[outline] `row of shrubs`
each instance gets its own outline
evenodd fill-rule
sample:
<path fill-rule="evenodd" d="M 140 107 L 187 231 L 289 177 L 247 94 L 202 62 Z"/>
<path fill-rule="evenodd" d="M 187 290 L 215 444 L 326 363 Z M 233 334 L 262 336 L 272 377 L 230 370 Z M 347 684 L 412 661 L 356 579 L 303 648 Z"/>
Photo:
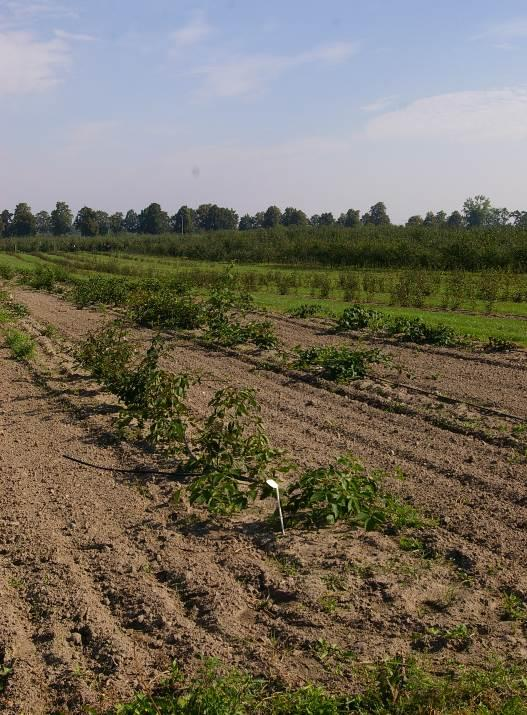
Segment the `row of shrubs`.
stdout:
<path fill-rule="evenodd" d="M 159 361 L 167 345 L 160 336 L 154 337 L 145 355 L 139 355 L 127 332 L 121 326 L 113 325 L 85 339 L 78 351 L 78 362 L 120 400 L 121 407 L 117 423 L 120 434 L 145 439 L 177 461 L 176 473 L 185 481 L 189 478 L 188 495 L 191 503 L 205 505 L 212 513 L 227 514 L 246 508 L 251 503 L 272 493 L 266 481 L 290 474 L 292 482 L 285 494 L 285 512 L 292 520 L 317 525 L 332 523 L 342 519 L 354 525 L 372 530 L 388 524 L 397 527 L 418 525 L 421 521 L 413 509 L 398 502 L 382 490 L 383 473 L 369 472 L 354 458 L 346 456 L 333 465 L 313 470 L 302 471 L 271 445 L 264 431 L 254 390 L 229 387 L 217 390 L 209 402 L 209 414 L 202 419 L 193 417 L 186 401 L 189 389 L 198 379 L 188 374 L 174 374 L 160 368 Z"/>

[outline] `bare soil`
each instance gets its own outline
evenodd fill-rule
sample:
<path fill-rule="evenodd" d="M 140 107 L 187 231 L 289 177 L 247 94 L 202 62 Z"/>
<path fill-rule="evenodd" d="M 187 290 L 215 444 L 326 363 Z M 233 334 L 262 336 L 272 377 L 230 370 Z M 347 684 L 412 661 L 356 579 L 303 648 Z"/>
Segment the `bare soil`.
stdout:
<path fill-rule="evenodd" d="M 398 534 L 368 533 L 343 527 L 314 531 L 288 529 L 284 539 L 265 521 L 275 508 L 271 500 L 260 502 L 243 516 L 215 521 L 202 511 L 170 502 L 176 485 L 170 476 L 140 474 L 144 468 L 170 470 L 170 466 L 139 446 L 116 442 L 112 423 L 117 404 L 74 365 L 71 344 L 112 317 L 96 311 L 79 310 L 55 296 L 17 289 L 15 298 L 28 306 L 31 315 L 20 324 L 38 340 L 38 355 L 29 367 L 15 362 L 2 347 L 0 353 L 0 663 L 13 668 L 0 704 L 7 714 L 81 713 L 87 704 L 102 710 L 161 679 L 173 659 L 191 671 L 203 656 L 212 656 L 294 686 L 317 680 L 331 689 L 355 687 L 354 663 L 370 662 L 398 653 L 418 653 L 428 643 L 427 663 L 439 670 L 452 660 L 482 666 L 491 655 L 523 663 L 527 655 L 527 634 L 521 623 L 503 620 L 503 596 L 510 591 L 527 600 L 527 467 L 521 425 L 527 421 L 525 351 L 499 356 L 385 345 L 395 364 L 378 370 L 372 379 L 337 389 L 317 379 L 310 382 L 294 371 L 261 369 L 266 356 L 254 351 L 211 350 L 188 338 L 176 337 L 166 363 L 172 370 L 202 372 L 204 381 L 192 392 L 192 408 L 202 413 L 213 390 L 223 383 L 255 387 L 271 441 L 305 465 L 323 465 L 350 450 L 370 468 L 403 469 L 405 480 L 389 479 L 388 486 L 438 524 L 412 533 L 427 545 L 426 556 L 401 550 Z M 285 345 L 357 344 L 356 336 L 331 336 L 321 323 L 273 318 Z M 427 628 L 451 629 L 464 623 L 468 627 L 469 641 L 427 641 Z M 149 331 L 135 331 L 139 341 L 148 338 Z M 96 466 L 73 463 L 65 454 Z M 50 338 L 47 323 L 58 328 Z"/>

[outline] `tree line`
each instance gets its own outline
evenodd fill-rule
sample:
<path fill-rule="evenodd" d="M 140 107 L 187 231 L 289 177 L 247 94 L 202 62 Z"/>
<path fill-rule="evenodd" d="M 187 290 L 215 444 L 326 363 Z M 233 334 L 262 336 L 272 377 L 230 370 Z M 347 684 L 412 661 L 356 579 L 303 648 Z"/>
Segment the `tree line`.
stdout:
<path fill-rule="evenodd" d="M 300 209 L 288 207 L 283 211 L 275 205 L 253 215 L 246 214 L 240 217 L 234 209 L 222 207 L 215 204 L 202 204 L 196 209 L 183 205 L 172 217 L 157 203 L 152 203 L 140 212 L 133 210 L 111 214 L 85 206 L 75 216 L 66 202 L 57 202 L 56 207 L 49 213 L 43 210 L 34 215 L 28 203 L 19 203 L 12 214 L 7 208 L 0 213 L 0 236 L 5 238 L 38 235 L 64 236 L 77 232 L 86 237 L 91 237 L 122 233 L 159 235 L 169 233 L 189 234 L 213 231 L 248 231 L 258 229 L 276 229 L 280 227 L 311 227 L 316 228 L 333 227 L 353 228 L 361 226 L 388 226 L 392 225 L 384 202 L 378 202 L 362 215 L 358 209 L 349 209 L 337 218 L 329 211 L 309 217 Z M 511 226 L 527 229 L 527 211 L 510 211 L 504 208 L 493 207 L 488 197 L 479 195 L 465 200 L 462 211 L 454 211 L 449 215 L 443 211 L 411 216 L 406 223 L 407 227 L 428 227 L 457 229 Z"/>

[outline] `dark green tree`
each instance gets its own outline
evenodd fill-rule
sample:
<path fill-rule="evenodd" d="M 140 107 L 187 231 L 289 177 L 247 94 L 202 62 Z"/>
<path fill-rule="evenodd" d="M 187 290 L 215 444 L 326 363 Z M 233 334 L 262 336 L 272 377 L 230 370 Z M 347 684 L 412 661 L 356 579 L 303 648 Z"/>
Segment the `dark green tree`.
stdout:
<path fill-rule="evenodd" d="M 96 218 L 98 226 L 98 231 L 99 235 L 109 235 L 111 226 L 110 222 L 110 218 L 107 212 L 100 210 L 96 211 Z"/>
<path fill-rule="evenodd" d="M 432 211 L 428 211 L 424 219 L 423 224 L 424 226 L 431 227 L 435 225 L 436 223 L 436 219 L 435 215 Z"/>
<path fill-rule="evenodd" d="M 469 198 L 464 202 L 463 209 L 464 217 L 466 226 L 470 228 L 476 227 L 480 227 L 488 225 L 492 208 L 491 203 L 489 198 L 482 195 L 478 195 L 473 198 Z"/>
<path fill-rule="evenodd" d="M 113 214 L 109 217 L 110 230 L 112 234 L 116 234 L 121 233 L 124 229 L 124 217 L 122 212 L 117 212 Z"/>
<path fill-rule="evenodd" d="M 86 207 L 81 208 L 77 215 L 74 223 L 75 227 L 79 230 L 82 236 L 92 237 L 98 235 L 99 227 L 97 217 L 97 213 L 94 209 L 84 206 Z"/>
<path fill-rule="evenodd" d="M 36 226 L 36 230 L 37 234 L 50 234 L 52 231 L 52 227 L 51 218 L 48 212 L 43 210 L 39 212 L 35 215 Z"/>
<path fill-rule="evenodd" d="M 235 230 L 238 226 L 238 214 L 232 209 L 224 208 L 214 204 L 201 204 L 196 211 L 196 219 L 199 229 L 204 231 L 221 230 Z"/>
<path fill-rule="evenodd" d="M 447 227 L 457 229 L 464 227 L 464 220 L 462 215 L 459 211 L 455 210 L 450 215 L 447 219 Z"/>
<path fill-rule="evenodd" d="M 139 229 L 139 218 L 137 213 L 133 210 L 128 210 L 124 219 L 123 224 L 123 228 L 126 232 L 133 233 L 137 233 Z"/>
<path fill-rule="evenodd" d="M 193 232 L 195 218 L 195 214 L 194 210 L 185 205 L 181 207 L 171 219 L 171 230 L 177 233 L 184 234 L 188 234 Z"/>
<path fill-rule="evenodd" d="M 416 226 L 423 225 L 424 221 L 421 215 L 414 215 L 410 217 L 409 218 L 406 223 L 406 226 Z"/>
<path fill-rule="evenodd" d="M 26 203 L 20 203 L 16 206 L 9 232 L 9 234 L 13 236 L 28 236 L 36 234 L 36 223 L 34 215 L 32 214 L 30 206 Z"/>
<path fill-rule="evenodd" d="M 239 230 L 242 231 L 252 230 L 252 229 L 256 228 L 256 222 L 255 217 L 248 214 L 244 214 L 240 219 L 239 226 Z"/>
<path fill-rule="evenodd" d="M 56 208 L 51 213 L 51 227 L 53 235 L 58 236 L 66 235 L 72 231 L 73 215 L 67 203 L 63 202 L 56 202 Z"/>
<path fill-rule="evenodd" d="M 168 214 L 162 210 L 160 205 L 157 203 L 152 203 L 142 211 L 139 217 L 139 229 L 140 233 L 151 234 L 161 234 L 169 231 L 170 222 Z"/>
<path fill-rule="evenodd" d="M 284 211 L 282 218 L 282 224 L 285 226 L 304 226 L 308 224 L 308 219 L 305 213 L 301 210 L 291 207 L 287 207 Z"/>
<path fill-rule="evenodd" d="M 435 216 L 435 224 L 438 226 L 445 226 L 446 224 L 447 219 L 447 215 L 445 211 L 441 210 L 442 211 L 437 212 Z"/>
<path fill-rule="evenodd" d="M 334 217 L 332 213 L 330 212 L 325 212 L 320 215 L 320 226 L 330 226 L 335 224 L 336 222 Z"/>
<path fill-rule="evenodd" d="M 274 228 L 280 224 L 282 220 L 282 213 L 280 209 L 276 206 L 269 206 L 264 213 L 262 225 L 263 228 Z"/>
<path fill-rule="evenodd" d="M 6 209 L 1 212 L 0 217 L 0 235 L 3 237 L 7 237 L 9 236 L 12 219 L 12 213 Z"/>
<path fill-rule="evenodd" d="M 384 225 L 389 225 L 391 222 L 387 212 L 385 204 L 382 202 L 378 202 L 371 207 L 369 212 L 363 215 L 362 219 L 362 223 L 366 225 L 373 225 L 377 226 Z"/>
<path fill-rule="evenodd" d="M 360 225 L 360 210 L 350 209 L 346 213 L 342 213 L 338 219 L 338 223 L 343 226 L 349 228 L 354 227 Z"/>

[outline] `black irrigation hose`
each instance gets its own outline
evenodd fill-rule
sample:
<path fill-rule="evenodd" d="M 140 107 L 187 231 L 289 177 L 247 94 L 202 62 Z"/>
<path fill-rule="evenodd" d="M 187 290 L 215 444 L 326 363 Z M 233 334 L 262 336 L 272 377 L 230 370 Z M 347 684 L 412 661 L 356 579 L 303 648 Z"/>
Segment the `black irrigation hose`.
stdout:
<path fill-rule="evenodd" d="M 95 464 L 76 458 L 66 454 L 62 454 L 63 458 L 76 463 L 92 468 L 104 471 L 115 472 L 126 474 L 155 475 L 172 476 L 176 473 L 173 471 L 168 471 L 144 469 L 125 469 L 113 467 L 109 467 Z M 184 476 L 193 476 L 198 475 L 198 473 L 185 473 Z"/>
<path fill-rule="evenodd" d="M 109 467 L 95 464 L 76 458 L 66 454 L 62 454 L 63 458 L 81 465 L 100 470 L 125 474 L 152 475 L 157 475 L 170 477 L 174 477 L 178 471 L 147 470 L 141 469 L 126 469 Z M 207 472 L 201 471 L 199 472 L 182 472 L 180 476 L 183 478 L 191 476 L 202 476 Z M 233 480 L 245 483 L 253 483 L 253 480 L 241 477 L 238 477 Z"/>

